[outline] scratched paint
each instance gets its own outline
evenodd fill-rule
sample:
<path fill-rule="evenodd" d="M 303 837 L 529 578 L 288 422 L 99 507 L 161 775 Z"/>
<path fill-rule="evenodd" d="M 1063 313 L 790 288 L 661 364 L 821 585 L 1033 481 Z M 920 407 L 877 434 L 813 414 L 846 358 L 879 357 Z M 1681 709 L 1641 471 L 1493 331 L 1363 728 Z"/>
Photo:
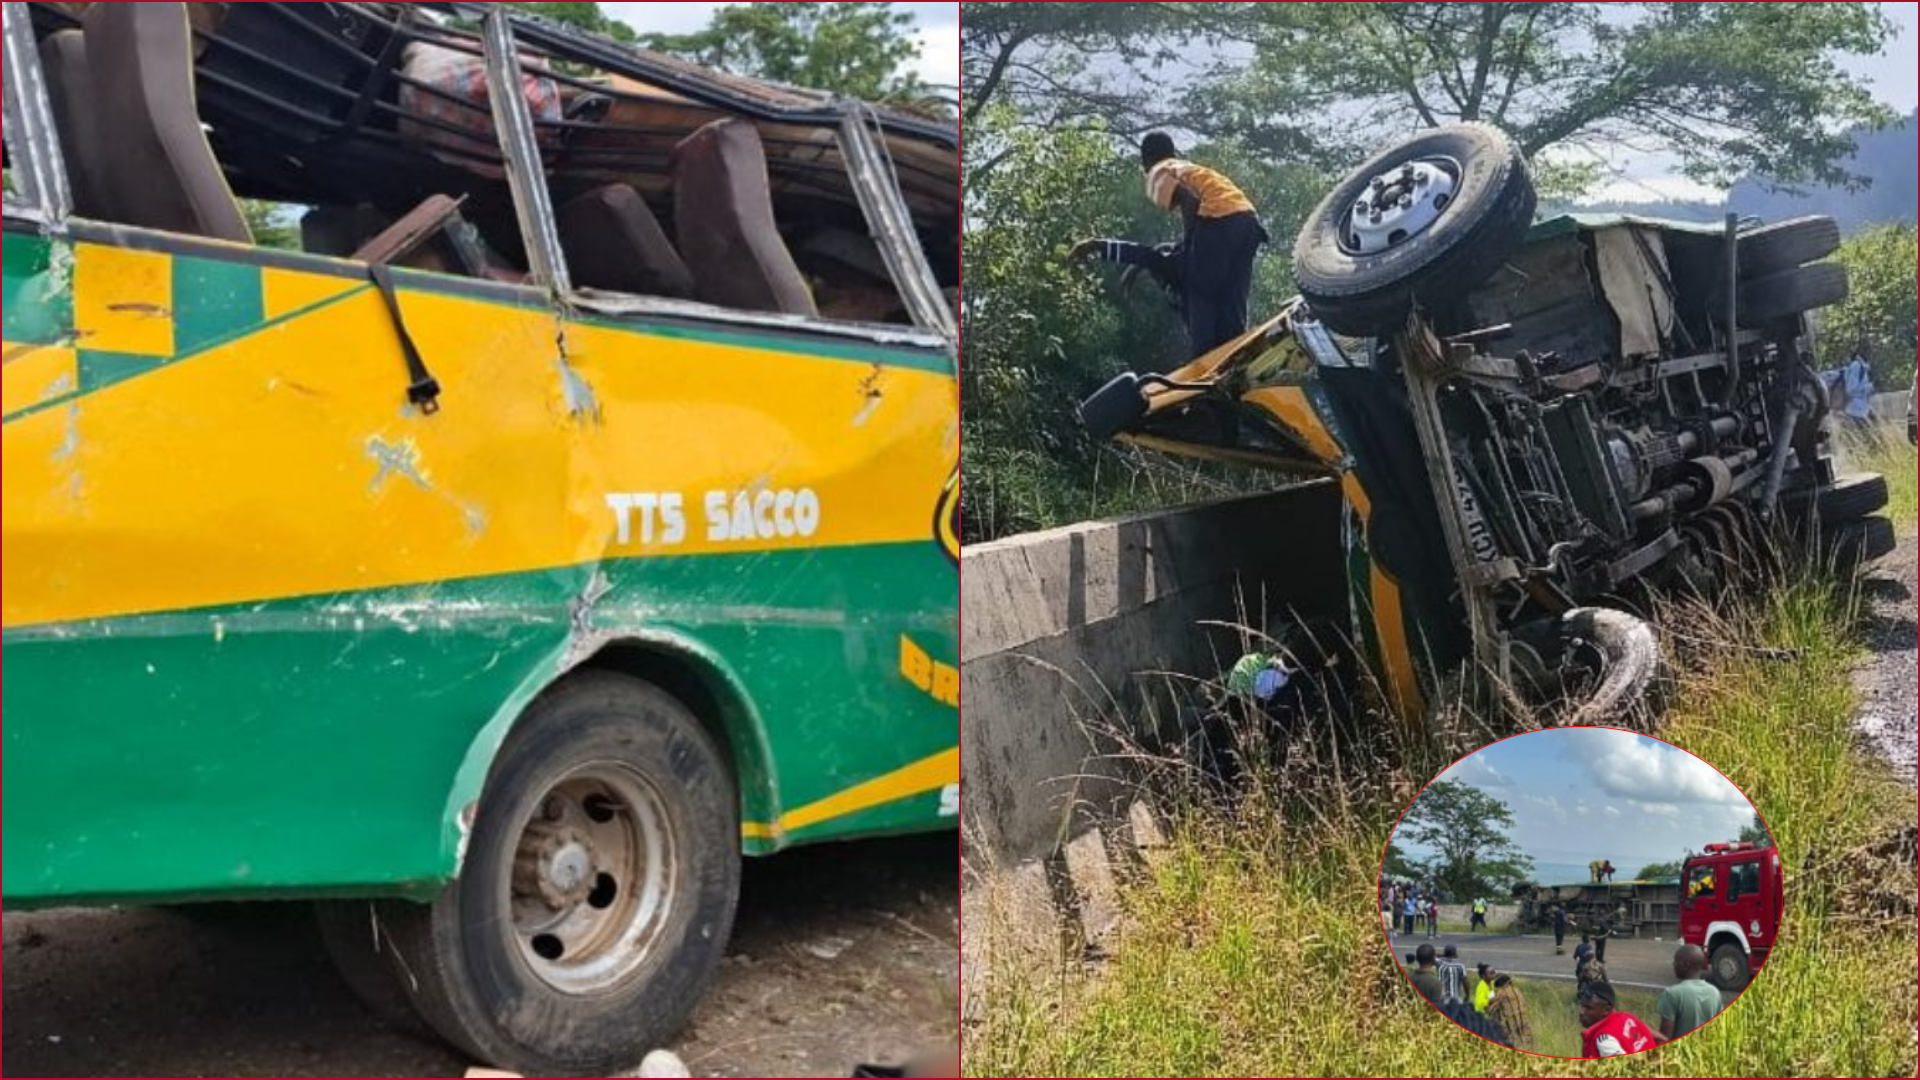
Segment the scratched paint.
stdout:
<path fill-rule="evenodd" d="M 7 371 L 64 349 L 111 377 L 48 383 L 50 394 L 8 406 L 0 457 L 4 572 L 8 838 L 1 875 L 9 905 L 223 896 L 431 895 L 456 871 L 489 758 L 521 708 L 556 677 L 622 649 L 678 658 L 729 744 L 740 786 L 743 850 L 955 825 L 958 710 L 897 663 L 904 634 L 939 672 L 957 664 L 956 569 L 939 523 L 957 466 L 956 389 L 945 355 L 911 348 L 569 313 L 463 295 L 424 275 L 403 275 L 406 325 L 446 394 L 432 416 L 407 405 L 404 366 L 380 297 L 329 267 L 250 269 L 243 253 L 128 259 L 98 245 L 55 243 L 9 231 L 5 238 Z M 666 491 L 743 501 L 748 527 L 711 528 L 697 516 L 679 546 L 619 545 L 608 493 Z M 751 509 L 801 492 L 819 511 L 806 533 L 753 522 Z M 72 311 L 76 279 L 89 290 L 85 305 L 133 352 L 89 353 Z"/>

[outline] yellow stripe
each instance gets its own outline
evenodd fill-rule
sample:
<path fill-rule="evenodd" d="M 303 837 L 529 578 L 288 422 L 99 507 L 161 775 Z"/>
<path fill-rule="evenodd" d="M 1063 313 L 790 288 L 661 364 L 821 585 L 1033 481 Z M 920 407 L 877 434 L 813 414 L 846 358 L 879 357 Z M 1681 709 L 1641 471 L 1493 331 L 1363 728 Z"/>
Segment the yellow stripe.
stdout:
<path fill-rule="evenodd" d="M 275 268 L 267 268 L 262 271 L 262 284 L 265 316 L 269 321 L 280 319 L 313 306 L 339 297 L 354 289 L 362 287 L 363 283 L 337 277 Z"/>
<path fill-rule="evenodd" d="M 9 414 L 38 405 L 53 398 L 76 391 L 78 376 L 76 351 L 69 347 L 7 344 L 0 353 L 4 358 L 4 367 L 0 369 L 0 413 Z"/>
<path fill-rule="evenodd" d="M 171 257 L 166 254 L 88 244 L 76 246 L 73 283 L 75 344 L 88 350 L 167 358 L 175 353 Z"/>
<path fill-rule="evenodd" d="M 1318 461 L 1329 466 L 1338 466 L 1345 460 L 1345 453 L 1316 411 L 1304 391 L 1295 387 L 1268 387 L 1243 394 L 1243 401 L 1266 410 L 1290 433 L 1297 436 Z"/>
<path fill-rule="evenodd" d="M 1372 613 L 1381 662 L 1386 669 L 1389 694 L 1396 712 L 1404 719 L 1412 719 L 1423 711 L 1424 703 L 1406 634 L 1404 607 L 1399 586 L 1375 560 L 1371 560 L 1370 589 Z M 1365 529 L 1369 524 L 1372 510 L 1370 498 L 1354 472 L 1350 471 L 1342 476 L 1342 488 Z"/>
<path fill-rule="evenodd" d="M 811 360 L 725 343 L 658 338 L 609 327 L 569 325 L 563 367 L 552 314 L 430 294 L 405 294 L 406 324 L 444 390 L 441 412 L 428 418 L 405 410 L 406 369 L 381 299 L 369 290 L 82 399 L 77 408 L 38 412 L 6 425 L 0 473 L 4 487 L 4 623 L 11 627 L 509 573 L 621 556 L 732 553 L 919 541 L 934 543 L 930 519 L 953 465 L 954 388 L 950 375 Z M 740 543 L 709 541 L 704 495 L 762 489 L 812 489 L 823 508 L 815 536 Z M 608 493 L 682 492 L 688 533 L 683 544 L 643 543 L 636 519 L 631 545 L 619 546 Z"/>
<path fill-rule="evenodd" d="M 957 747 L 784 814 L 777 824 L 745 823 L 742 834 L 749 839 L 769 839 L 890 803 L 941 789 L 959 782 L 959 751 Z"/>

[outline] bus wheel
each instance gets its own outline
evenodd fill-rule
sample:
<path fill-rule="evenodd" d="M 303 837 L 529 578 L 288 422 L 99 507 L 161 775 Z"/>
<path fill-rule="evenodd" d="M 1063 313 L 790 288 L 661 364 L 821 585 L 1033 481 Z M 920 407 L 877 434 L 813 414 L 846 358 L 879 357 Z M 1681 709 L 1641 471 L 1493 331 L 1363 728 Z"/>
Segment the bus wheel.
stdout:
<path fill-rule="evenodd" d="M 432 904 L 381 903 L 381 916 L 393 939 L 394 966 L 420 1015 L 441 1035 L 482 1062 L 529 1076 L 604 1076 L 630 1068 L 681 1030 L 721 961 L 731 932 L 739 892 L 741 843 L 737 792 L 723 751 L 682 703 L 650 684 L 612 673 L 590 672 L 564 681 L 537 700 L 499 753 L 483 792 L 459 878 Z"/>
<path fill-rule="evenodd" d="M 1719 989 L 1737 992 L 1745 987 L 1750 977 L 1749 961 L 1745 952 L 1737 943 L 1729 942 L 1716 947 L 1712 952 L 1710 959 L 1710 981 Z"/>

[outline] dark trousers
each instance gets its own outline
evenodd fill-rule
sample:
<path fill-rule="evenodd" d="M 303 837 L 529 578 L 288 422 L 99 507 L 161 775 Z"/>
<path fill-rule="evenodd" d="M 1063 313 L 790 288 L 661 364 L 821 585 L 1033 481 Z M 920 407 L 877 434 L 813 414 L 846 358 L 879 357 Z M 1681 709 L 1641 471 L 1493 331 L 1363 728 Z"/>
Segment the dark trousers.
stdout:
<path fill-rule="evenodd" d="M 1595 958 L 1599 961 L 1604 964 L 1605 960 L 1607 937 L 1601 936 L 1595 940 Z"/>
<path fill-rule="evenodd" d="M 1562 948 L 1564 944 L 1565 929 L 1564 926 L 1555 926 L 1554 931 L 1556 949 Z"/>
<path fill-rule="evenodd" d="M 1403 916 L 1405 931 L 1409 936 L 1415 932 L 1415 916 L 1411 914 L 1404 914 Z"/>
<path fill-rule="evenodd" d="M 1254 261 L 1259 247 L 1268 237 L 1255 214 L 1243 213 L 1225 217 L 1196 219 L 1187 238 L 1185 257 L 1185 303 L 1191 350 L 1196 358 L 1245 332 Z"/>

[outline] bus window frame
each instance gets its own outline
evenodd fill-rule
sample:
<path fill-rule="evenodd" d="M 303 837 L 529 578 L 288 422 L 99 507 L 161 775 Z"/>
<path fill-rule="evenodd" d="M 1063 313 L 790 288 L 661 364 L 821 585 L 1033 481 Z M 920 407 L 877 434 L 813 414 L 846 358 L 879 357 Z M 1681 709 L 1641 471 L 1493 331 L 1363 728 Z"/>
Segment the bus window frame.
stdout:
<path fill-rule="evenodd" d="M 43 225 L 59 226 L 72 214 L 72 194 L 28 6 L 19 0 L 4 2 L 4 133 L 15 189 L 4 194 L 4 213 L 8 218 L 23 218 Z"/>

